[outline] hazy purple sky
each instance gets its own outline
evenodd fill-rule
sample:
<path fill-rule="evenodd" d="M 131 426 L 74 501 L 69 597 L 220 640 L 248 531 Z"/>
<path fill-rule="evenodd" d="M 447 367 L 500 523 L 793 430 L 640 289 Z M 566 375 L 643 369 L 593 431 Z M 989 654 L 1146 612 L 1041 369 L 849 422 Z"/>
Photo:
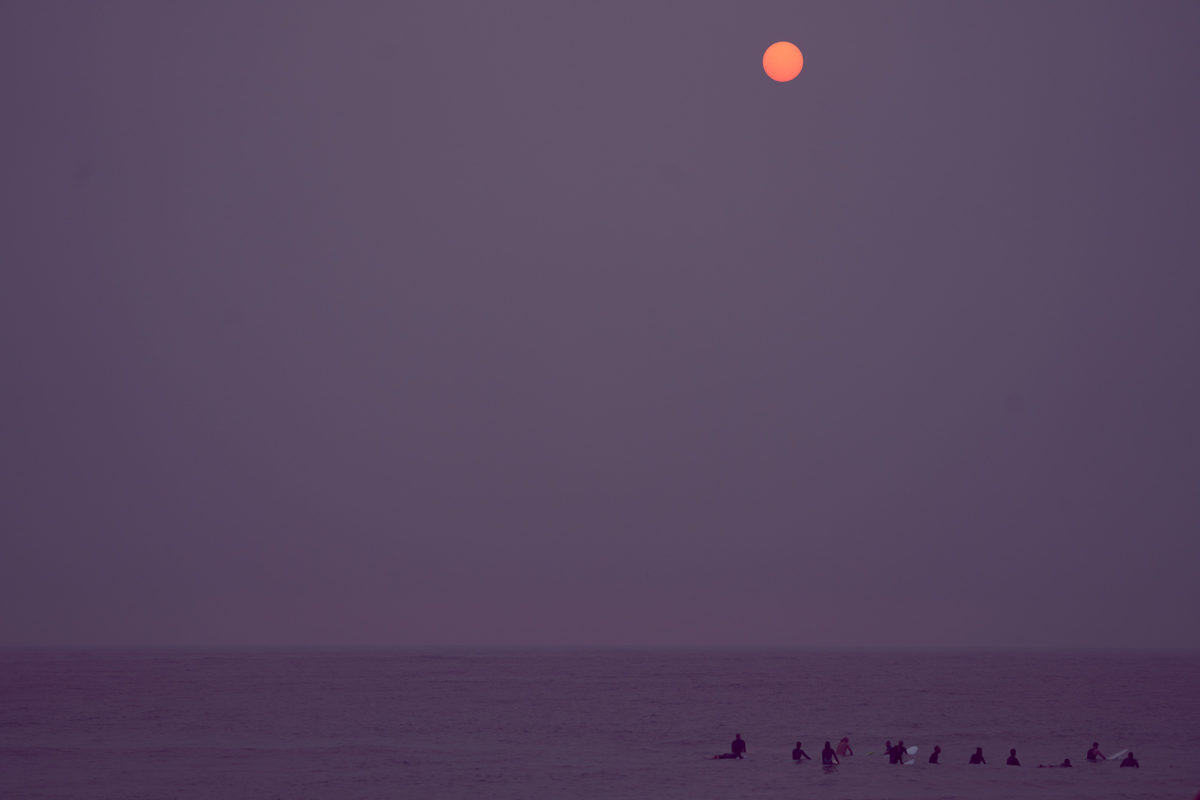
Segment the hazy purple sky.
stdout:
<path fill-rule="evenodd" d="M 0 486 L 0 644 L 488 643 L 1123 646 L 1200 647 L 1200 97 L 1200 4 L 1192 2 L 482 2 L 8 2 L 0 4 L 0 265 Z M 761 51 L 778 38 L 797 42 L 807 61 L 797 81 L 776 85 L 761 72 Z"/>

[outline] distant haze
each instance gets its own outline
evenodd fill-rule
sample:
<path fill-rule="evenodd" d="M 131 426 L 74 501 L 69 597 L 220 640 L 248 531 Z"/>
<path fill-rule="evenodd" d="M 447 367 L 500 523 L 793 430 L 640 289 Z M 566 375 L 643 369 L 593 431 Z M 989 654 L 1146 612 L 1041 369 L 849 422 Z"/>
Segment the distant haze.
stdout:
<path fill-rule="evenodd" d="M 7 2 L 0 6 L 0 275 L 0 644 L 526 644 L 1200 647 L 1200 108 L 1198 3 L 475 2 L 114 2 Z M 783 38 L 804 50 L 804 72 L 784 85 L 763 75 L 762 49 Z"/>

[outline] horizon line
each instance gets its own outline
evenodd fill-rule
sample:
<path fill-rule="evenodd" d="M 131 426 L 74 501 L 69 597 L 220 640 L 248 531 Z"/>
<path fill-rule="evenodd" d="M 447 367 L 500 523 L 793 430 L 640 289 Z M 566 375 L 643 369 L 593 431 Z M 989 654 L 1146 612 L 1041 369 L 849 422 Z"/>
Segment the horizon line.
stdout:
<path fill-rule="evenodd" d="M 335 651 L 547 651 L 717 651 L 910 653 L 951 652 L 1072 653 L 1116 654 L 1122 653 L 1200 654 L 1200 646 L 1175 645 L 1170 646 L 1091 645 L 961 644 L 869 644 L 687 643 L 473 643 L 469 642 L 363 643 L 294 642 L 284 643 L 145 643 L 114 642 L 105 643 L 0 643 L 0 651 Z"/>

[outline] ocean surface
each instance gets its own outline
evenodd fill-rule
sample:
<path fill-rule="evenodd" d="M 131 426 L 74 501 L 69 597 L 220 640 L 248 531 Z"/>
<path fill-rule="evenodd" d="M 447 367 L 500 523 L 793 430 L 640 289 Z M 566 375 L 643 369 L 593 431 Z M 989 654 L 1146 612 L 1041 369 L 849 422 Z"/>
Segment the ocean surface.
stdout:
<path fill-rule="evenodd" d="M 0 650 L 0 798 L 39 798 L 589 798 L 727 800 L 734 798 L 1054 798 L 1176 798 L 1190 800 L 1200 791 L 1200 654 L 572 649 L 315 649 L 307 650 Z M 823 744 L 847 735 L 856 753 L 833 771 L 789 758 L 796 740 L 817 760 Z M 1108 753 L 1130 747 L 1142 765 L 1136 770 L 1083 762 L 1093 739 Z M 915 766 L 891 766 L 879 752 L 887 738 L 920 747 Z M 737 732 L 749 743 L 745 760 L 714 760 Z M 975 747 L 983 747 L 987 766 L 966 765 Z M 1073 769 L 1036 769 L 1065 758 L 1078 765 Z M 925 763 L 934 744 L 943 748 L 941 765 Z M 1004 766 L 1009 748 L 1016 748 L 1023 767 Z"/>

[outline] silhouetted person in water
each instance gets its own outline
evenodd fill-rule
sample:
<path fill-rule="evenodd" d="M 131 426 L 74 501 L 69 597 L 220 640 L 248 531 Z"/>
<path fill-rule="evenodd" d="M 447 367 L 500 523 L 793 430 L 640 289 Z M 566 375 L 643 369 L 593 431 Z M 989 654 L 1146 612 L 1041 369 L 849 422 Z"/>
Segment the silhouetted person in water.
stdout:
<path fill-rule="evenodd" d="M 793 761 L 800 761 L 804 759 L 812 760 L 802 749 L 802 743 L 798 740 L 792 754 Z"/>
<path fill-rule="evenodd" d="M 1140 768 L 1139 762 L 1137 761 L 1132 752 L 1130 752 L 1120 764 L 1121 768 L 1127 767 Z"/>
<path fill-rule="evenodd" d="M 840 741 L 836 749 L 836 752 L 839 757 L 852 756 L 853 752 L 851 748 L 847 737 L 843 737 Z"/>
<path fill-rule="evenodd" d="M 741 737 L 740 733 L 737 733 L 731 744 L 731 754 L 736 758 L 743 758 L 746 748 L 746 742 Z"/>
<path fill-rule="evenodd" d="M 1007 760 L 1006 764 L 1012 766 L 1020 766 L 1020 763 L 1017 757 L 1015 748 L 1010 750 L 1010 755 Z"/>
<path fill-rule="evenodd" d="M 969 764 L 973 765 L 980 764 L 986 764 L 986 760 L 984 758 L 981 747 L 978 747 L 973 755 L 969 758 Z"/>
<path fill-rule="evenodd" d="M 891 764 L 902 764 L 904 758 L 907 754 L 907 751 L 902 740 L 900 740 L 891 750 L 889 754 L 889 759 Z"/>
<path fill-rule="evenodd" d="M 1061 764 L 1057 765 L 1049 765 L 1039 764 L 1038 767 L 1041 768 L 1072 768 L 1069 758 L 1066 758 Z"/>
<path fill-rule="evenodd" d="M 829 766 L 840 764 L 840 761 L 837 756 L 829 741 L 826 741 L 822 752 L 822 765 Z"/>
<path fill-rule="evenodd" d="M 935 746 L 928 760 L 928 763 L 933 764 L 939 763 L 938 759 L 941 752 L 940 746 Z"/>
<path fill-rule="evenodd" d="M 1106 757 L 1099 751 L 1098 742 L 1093 742 L 1091 748 L 1087 751 L 1086 760 L 1093 762 L 1100 760 L 1106 760 Z"/>

